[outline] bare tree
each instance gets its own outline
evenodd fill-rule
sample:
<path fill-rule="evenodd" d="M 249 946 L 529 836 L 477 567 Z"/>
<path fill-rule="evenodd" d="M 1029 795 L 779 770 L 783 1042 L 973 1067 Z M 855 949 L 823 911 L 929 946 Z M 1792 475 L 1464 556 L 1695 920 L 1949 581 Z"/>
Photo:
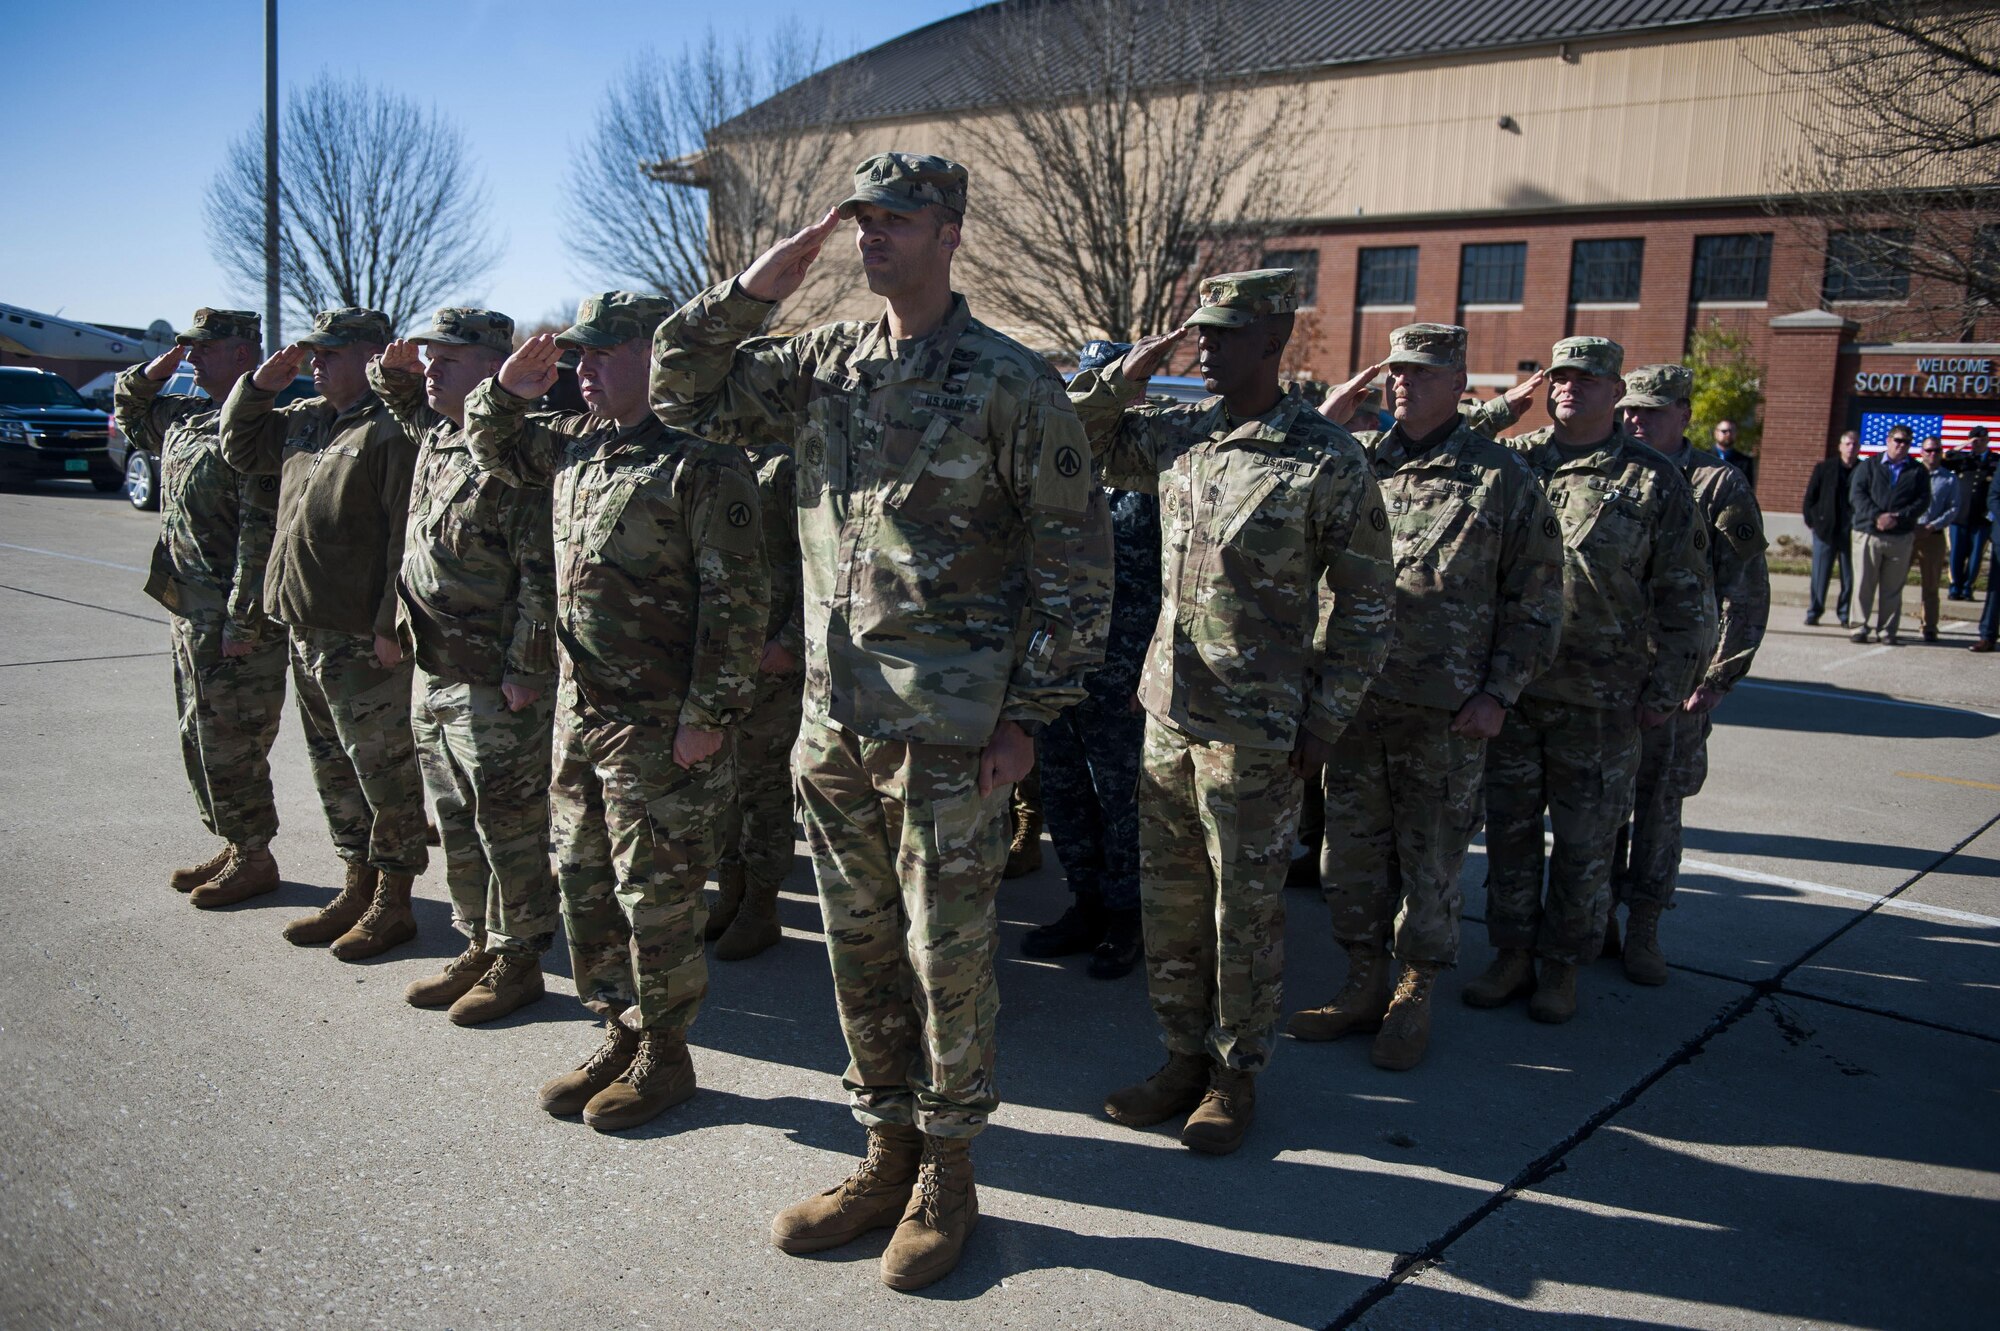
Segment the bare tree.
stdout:
<path fill-rule="evenodd" d="M 315 312 L 338 305 L 380 309 L 398 329 L 486 274 L 497 260 L 484 224 L 485 192 L 468 158 L 464 135 L 451 121 L 405 97 L 324 75 L 288 99 L 280 140 L 280 269 L 289 319 L 309 323 Z M 206 213 L 211 253 L 244 290 L 260 290 L 264 279 L 262 120 L 235 142 L 208 191 Z"/>
<path fill-rule="evenodd" d="M 1808 151 L 1782 174 L 1770 206 L 1815 234 L 1827 234 L 1834 286 L 1855 290 L 1894 289 L 1898 274 L 1908 274 L 1908 304 L 1895 313 L 1910 333 L 1962 337 L 2000 305 L 2000 16 L 1991 5 L 1914 0 L 1854 0 L 1820 9 L 1777 50 L 1775 71 L 1797 82 L 1808 96 L 1798 119 Z"/>
<path fill-rule="evenodd" d="M 977 89 L 952 133 L 979 170 L 966 258 L 981 297 L 1006 322 L 1066 350 L 1097 336 L 1126 340 L 1173 326 L 1192 308 L 1200 272 L 1249 267 L 1303 214 L 1308 196 L 1338 190 L 1339 179 L 1310 178 L 1295 165 L 1299 140 L 1315 130 L 1325 93 L 1302 97 L 1257 77 L 1245 55 L 1259 49 L 1234 7 L 1193 0 L 1080 0 L 1055 5 L 1030 1 L 1004 7 L 969 30 L 965 78 Z"/>
<path fill-rule="evenodd" d="M 820 112 L 826 104 L 816 98 L 768 99 L 813 75 L 823 62 L 824 46 L 819 37 L 789 35 L 726 46 L 712 33 L 670 60 L 649 53 L 636 58 L 608 91 L 591 140 L 574 163 L 564 214 L 570 249 L 595 272 L 682 300 L 746 267 L 768 246 L 817 217 L 844 183 L 849 164 L 837 160 L 842 131 Z M 786 306 L 787 323 L 813 323 L 828 312 L 838 291 L 822 287 L 803 292 Z"/>

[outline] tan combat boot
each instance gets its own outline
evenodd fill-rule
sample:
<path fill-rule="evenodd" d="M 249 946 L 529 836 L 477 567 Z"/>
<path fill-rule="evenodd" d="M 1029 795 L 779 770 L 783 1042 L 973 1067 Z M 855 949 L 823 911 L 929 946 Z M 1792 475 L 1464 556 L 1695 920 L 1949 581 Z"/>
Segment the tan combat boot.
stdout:
<path fill-rule="evenodd" d="M 478 981 L 451 1005 L 448 1015 L 453 1024 L 471 1026 L 498 1019 L 542 998 L 546 992 L 539 956 L 506 952 L 499 954 Z"/>
<path fill-rule="evenodd" d="M 1036 872 L 1042 866 L 1042 853 L 1040 840 L 1042 829 L 1042 814 L 1038 805 L 1025 804 L 1017 800 L 1012 807 L 1012 830 L 1008 855 L 1002 877 L 1011 880 Z"/>
<path fill-rule="evenodd" d="M 1200 1103 L 1208 1087 L 1208 1062 L 1206 1056 L 1170 1052 L 1165 1065 L 1145 1080 L 1114 1092 L 1105 1101 L 1104 1112 L 1112 1120 L 1130 1128 L 1147 1128 L 1188 1113 Z"/>
<path fill-rule="evenodd" d="M 678 1033 L 662 1029 L 640 1031 L 637 1053 L 619 1078 L 593 1096 L 583 1110 L 583 1123 L 601 1132 L 613 1132 L 639 1126 L 692 1097 L 698 1087 L 685 1039 Z"/>
<path fill-rule="evenodd" d="M 1483 973 L 1461 991 L 1462 1002 L 1477 1008 L 1497 1008 L 1534 989 L 1535 983 L 1532 952 L 1525 948 L 1501 948 Z"/>
<path fill-rule="evenodd" d="M 1371 1049 L 1371 1060 L 1375 1066 L 1388 1070 L 1410 1070 L 1421 1062 L 1427 1050 L 1430 1031 L 1432 988 L 1440 967 L 1432 963 L 1412 962 L 1403 966 L 1395 992 Z"/>
<path fill-rule="evenodd" d="M 923 1149 L 923 1136 L 913 1125 L 882 1125 L 868 1129 L 868 1152 L 859 1167 L 838 1185 L 783 1210 L 774 1219 L 771 1226 L 772 1243 L 781 1251 L 795 1255 L 821 1251 L 844 1245 L 866 1232 L 898 1224 L 910 1200 Z"/>
<path fill-rule="evenodd" d="M 440 973 L 413 981 L 405 990 L 405 1000 L 412 1006 L 420 1008 L 444 1007 L 453 1004 L 476 985 L 494 963 L 494 955 L 484 950 L 481 939 L 470 940 L 465 951 L 449 961 Z"/>
<path fill-rule="evenodd" d="M 737 915 L 744 890 L 744 876 L 741 863 L 718 866 L 715 871 L 718 890 L 716 905 L 710 913 L 704 928 L 704 938 L 711 942 L 718 940 L 728 929 Z"/>
<path fill-rule="evenodd" d="M 1182 1145 L 1201 1153 L 1219 1155 L 1235 1152 L 1254 1122 L 1255 1108 L 1255 1074 L 1217 1064 L 1212 1070 L 1209 1087 L 1201 1102 L 1189 1117 L 1181 1133 Z"/>
<path fill-rule="evenodd" d="M 373 902 L 351 929 L 332 944 L 330 950 L 337 959 L 349 962 L 364 960 L 378 956 L 399 945 L 416 939 L 417 929 L 410 903 L 413 875 L 385 871 L 380 877 Z"/>
<path fill-rule="evenodd" d="M 173 869 L 170 874 L 170 885 L 174 891 L 185 894 L 206 883 L 221 873 L 229 859 L 232 847 L 226 842 L 210 859 L 196 866 Z"/>
<path fill-rule="evenodd" d="M 279 869 L 269 848 L 248 849 L 232 846 L 230 857 L 219 875 L 190 891 L 190 903 L 200 909 L 212 909 L 230 905 L 276 890 L 280 883 Z"/>
<path fill-rule="evenodd" d="M 779 942 L 783 935 L 777 912 L 778 884 L 746 882 L 740 905 L 730 926 L 717 941 L 714 954 L 719 961 L 735 961 L 754 957 Z"/>
<path fill-rule="evenodd" d="M 1561 1024 L 1571 1019 L 1576 1014 L 1576 967 L 1564 963 L 1543 959 L 1534 994 L 1529 1003 L 1529 1015 L 1535 1020 L 1551 1024 Z"/>
<path fill-rule="evenodd" d="M 1349 961 L 1347 979 L 1330 1006 L 1294 1013 L 1285 1030 L 1294 1038 L 1305 1041 L 1330 1041 L 1350 1033 L 1378 1030 L 1391 1000 L 1388 958 L 1382 949 L 1373 943 L 1344 943 Z"/>
<path fill-rule="evenodd" d="M 1634 902 L 1629 905 L 1626 945 L 1622 957 L 1623 968 L 1628 979 L 1637 984 L 1655 986 L 1666 984 L 1668 977 L 1667 964 L 1658 942 L 1657 931 L 1662 912 L 1659 904 Z"/>
<path fill-rule="evenodd" d="M 924 1288 L 949 1274 L 959 1263 L 965 1244 L 978 1222 L 978 1207 L 968 1140 L 941 1138 L 925 1134 L 917 1181 L 897 1228 L 881 1258 L 881 1280 L 890 1287 L 904 1292 Z"/>
<path fill-rule="evenodd" d="M 607 1019 L 605 1037 L 599 1047 L 577 1068 L 546 1083 L 539 1090 L 540 1107 L 552 1116 L 564 1117 L 581 1113 L 592 1098 L 622 1075 L 633 1060 L 639 1045 L 639 1034 L 624 1026 L 615 1016 Z"/>
<path fill-rule="evenodd" d="M 378 885 L 378 872 L 371 866 L 351 862 L 346 865 L 346 875 L 343 888 L 333 901 L 316 913 L 292 921 L 282 932 L 286 940 L 300 946 L 324 945 L 344 935 L 367 910 L 373 899 Z"/>

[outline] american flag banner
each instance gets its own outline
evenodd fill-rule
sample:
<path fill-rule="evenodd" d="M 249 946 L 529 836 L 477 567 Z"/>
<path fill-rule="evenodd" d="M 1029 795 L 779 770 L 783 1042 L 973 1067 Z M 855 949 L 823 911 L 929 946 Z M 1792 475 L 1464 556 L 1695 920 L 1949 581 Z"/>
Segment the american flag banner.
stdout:
<path fill-rule="evenodd" d="M 2000 447 L 2000 416 L 1962 413 L 1866 412 L 1862 414 L 1860 451 L 1864 455 L 1879 453 L 1885 446 L 1891 428 L 1903 426 L 1911 430 L 1913 449 L 1932 434 L 1940 435 L 1947 451 L 1969 448 L 1969 432 L 1973 426 L 1985 426 L 1990 443 Z"/>

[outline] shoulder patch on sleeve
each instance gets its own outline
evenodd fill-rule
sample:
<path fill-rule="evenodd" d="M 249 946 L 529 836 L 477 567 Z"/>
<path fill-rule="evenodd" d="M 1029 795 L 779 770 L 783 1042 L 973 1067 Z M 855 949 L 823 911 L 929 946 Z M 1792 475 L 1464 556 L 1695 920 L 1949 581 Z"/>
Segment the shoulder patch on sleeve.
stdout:
<path fill-rule="evenodd" d="M 709 501 L 709 516 L 704 537 L 707 544 L 717 549 L 739 555 L 758 555 L 761 549 L 760 499 L 755 481 L 743 463 L 708 457 L 701 465 L 713 488 Z"/>
<path fill-rule="evenodd" d="M 1560 539 L 1561 531 L 1557 519 L 1553 515 L 1546 517 L 1542 525 L 1542 531 L 1544 536 L 1552 540 Z"/>
<path fill-rule="evenodd" d="M 1387 530 L 1387 521 L 1385 512 L 1381 504 L 1372 504 L 1368 514 L 1368 522 L 1375 531 L 1382 532 Z"/>
<path fill-rule="evenodd" d="M 1036 508 L 1065 513 L 1084 513 L 1093 491 L 1088 443 L 1084 428 L 1064 396 L 1054 395 L 1033 415 L 1040 420 L 1041 429 L 1032 499 Z M 1029 447 L 1037 447 L 1033 441 L 1023 441 Z"/>

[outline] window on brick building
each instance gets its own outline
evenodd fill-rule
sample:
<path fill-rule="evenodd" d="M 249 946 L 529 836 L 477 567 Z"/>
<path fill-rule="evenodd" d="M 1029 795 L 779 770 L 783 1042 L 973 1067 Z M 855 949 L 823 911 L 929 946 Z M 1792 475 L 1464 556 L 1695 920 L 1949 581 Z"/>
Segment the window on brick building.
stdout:
<path fill-rule="evenodd" d="M 1981 225 L 1975 234 L 1971 260 L 1972 278 L 1978 290 L 1990 292 L 2000 287 L 2000 224 Z"/>
<path fill-rule="evenodd" d="M 1694 267 L 1691 295 L 1692 301 L 1762 301 L 1767 300 L 1772 239 L 1771 232 L 1697 237 L 1695 242 Z"/>
<path fill-rule="evenodd" d="M 1258 266 L 1262 268 L 1289 268 L 1295 270 L 1297 277 L 1297 292 L 1301 308 L 1309 308 L 1317 304 L 1317 275 L 1320 253 L 1317 249 L 1271 251 L 1264 253 Z"/>
<path fill-rule="evenodd" d="M 1630 303 L 1639 301 L 1644 247 L 1643 239 L 1619 239 L 1615 240 L 1578 240 L 1573 247 L 1570 298 L 1571 304 L 1612 303 Z"/>
<path fill-rule="evenodd" d="M 1522 300 L 1527 246 L 1525 242 L 1466 245 L 1462 248 L 1460 294 L 1460 305 L 1519 304 Z"/>
<path fill-rule="evenodd" d="M 1822 298 L 1828 302 L 1902 300 L 1908 296 L 1909 274 L 1901 259 L 1911 240 L 1907 229 L 1834 232 L 1828 236 Z"/>
<path fill-rule="evenodd" d="M 1364 248 L 1359 251 L 1356 304 L 1360 306 L 1414 306 L 1419 249 L 1416 245 L 1400 247 Z"/>

